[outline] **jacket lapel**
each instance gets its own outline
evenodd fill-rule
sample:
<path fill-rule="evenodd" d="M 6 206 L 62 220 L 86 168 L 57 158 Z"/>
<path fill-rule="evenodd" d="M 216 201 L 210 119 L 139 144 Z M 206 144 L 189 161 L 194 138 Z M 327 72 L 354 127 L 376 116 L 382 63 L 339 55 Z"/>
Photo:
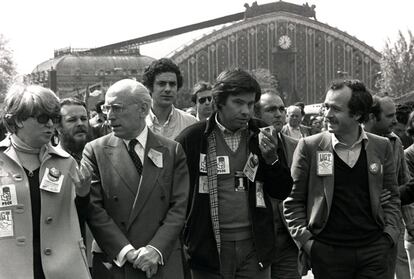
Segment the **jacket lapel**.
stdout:
<path fill-rule="evenodd" d="M 332 175 L 324 176 L 322 178 L 325 196 L 326 197 L 327 205 L 328 212 L 330 212 L 333 196 L 334 186 L 334 172 Z M 320 151 L 328 151 L 332 153 L 333 153 L 332 142 L 332 137 L 330 133 L 326 132 L 322 138 L 320 142 L 319 147 Z M 318 159 L 315 155 L 315 159 L 318 160 Z M 315 166 L 318 168 L 318 165 Z M 334 170 L 334 165 L 333 168 Z"/>
<path fill-rule="evenodd" d="M 152 192 L 156 186 L 156 183 L 159 176 L 162 168 L 157 167 L 152 160 L 147 156 L 151 149 L 152 149 L 161 153 L 163 158 L 163 167 L 165 167 L 165 159 L 166 155 L 164 151 L 165 148 L 151 130 L 148 130 L 148 136 L 144 156 L 143 172 L 139 189 L 138 195 L 135 200 L 134 205 L 129 218 L 128 225 L 128 229 L 139 214 L 149 197 Z"/>
<path fill-rule="evenodd" d="M 371 203 L 371 207 L 374 218 L 377 218 L 378 216 L 379 201 L 378 197 L 380 197 L 382 189 L 382 178 L 381 174 L 382 170 L 382 163 L 380 159 L 373 148 L 374 144 L 371 143 L 366 145 L 367 164 L 369 188 L 370 199 Z M 371 166 L 377 166 L 379 170 L 375 171 L 371 170 Z M 373 140 L 370 137 L 368 142 Z"/>
<path fill-rule="evenodd" d="M 131 194 L 135 195 L 138 188 L 139 176 L 137 171 L 132 161 L 125 145 L 122 139 L 117 137 L 112 134 L 108 140 L 107 144 L 104 148 L 104 153 L 108 156 L 109 160 L 108 160 L 123 181 L 127 187 L 131 192 Z"/>

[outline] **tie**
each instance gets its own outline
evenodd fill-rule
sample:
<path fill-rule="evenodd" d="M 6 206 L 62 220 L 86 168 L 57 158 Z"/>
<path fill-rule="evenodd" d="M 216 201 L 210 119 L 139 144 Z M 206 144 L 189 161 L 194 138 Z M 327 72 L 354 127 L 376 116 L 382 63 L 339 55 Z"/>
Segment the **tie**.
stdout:
<path fill-rule="evenodd" d="M 138 143 L 138 141 L 137 139 L 133 139 L 129 142 L 128 146 L 129 148 L 128 152 L 140 176 L 141 175 L 142 175 L 143 166 L 141 161 L 138 155 L 135 151 L 134 149 L 136 144 Z"/>

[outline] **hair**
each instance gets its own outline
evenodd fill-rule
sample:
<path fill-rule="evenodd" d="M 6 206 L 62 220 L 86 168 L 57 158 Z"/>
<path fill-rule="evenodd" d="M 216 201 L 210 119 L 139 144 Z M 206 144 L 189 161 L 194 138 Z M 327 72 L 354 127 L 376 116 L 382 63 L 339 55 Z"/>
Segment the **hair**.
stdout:
<path fill-rule="evenodd" d="M 65 98 L 60 100 L 60 106 L 62 107 L 66 105 L 74 105 L 83 106 L 86 110 L 87 108 L 86 103 L 83 101 L 79 99 L 70 97 L 71 98 Z"/>
<path fill-rule="evenodd" d="M 409 116 L 408 119 L 406 131 L 409 136 L 413 137 L 414 135 L 414 125 L 413 120 L 414 122 L 414 111 L 412 111 Z"/>
<path fill-rule="evenodd" d="M 305 105 L 303 102 L 297 102 L 293 105 L 299 107 L 301 111 L 301 115 L 304 116 L 305 114 L 305 109 L 304 111 Z"/>
<path fill-rule="evenodd" d="M 43 114 L 53 114 L 60 115 L 60 108 L 59 99 L 52 90 L 38 85 L 26 85 L 20 84 L 18 85 L 13 85 L 8 92 L 5 98 L 3 112 L 3 123 L 9 133 L 15 133 L 18 129 L 17 122 L 25 121 L 30 117 L 37 116 Z"/>
<path fill-rule="evenodd" d="M 380 115 L 382 110 L 381 107 L 381 98 L 377 96 L 373 96 L 373 101 L 372 105 L 370 109 L 370 113 L 372 113 L 375 117 L 378 122 L 380 119 Z"/>
<path fill-rule="evenodd" d="M 407 124 L 409 120 L 410 113 L 412 112 L 412 107 L 408 104 L 400 104 L 396 106 L 396 116 L 397 122 L 401 123 L 402 124 L 407 125 Z"/>
<path fill-rule="evenodd" d="M 255 93 L 255 102 L 260 100 L 261 93 L 261 89 L 259 84 L 254 77 L 247 72 L 239 68 L 235 68 L 223 71 L 217 78 L 213 86 L 212 91 L 213 99 L 219 110 L 225 104 L 229 95 L 237 95 L 242 93 L 251 92 Z"/>
<path fill-rule="evenodd" d="M 178 90 L 182 87 L 183 83 L 183 77 L 179 68 L 171 59 L 167 58 L 161 58 L 161 59 L 153 61 L 150 65 L 145 68 L 143 75 L 143 83 L 148 89 L 151 93 L 153 91 L 153 87 L 156 76 L 162 73 L 169 72 L 175 73 L 177 78 L 177 88 Z"/>
<path fill-rule="evenodd" d="M 196 83 L 193 88 L 193 92 L 191 96 L 191 101 L 194 103 L 198 102 L 197 101 L 197 94 L 201 92 L 207 91 L 208 90 L 212 90 L 212 87 L 210 83 L 209 82 L 201 81 L 197 83 Z"/>
<path fill-rule="evenodd" d="M 342 89 L 346 87 L 350 88 L 352 93 L 348 104 L 349 112 L 351 116 L 360 115 L 358 122 L 363 123 L 367 121 L 369 116 L 370 110 L 372 106 L 373 100 L 372 96 L 364 84 L 364 83 L 356 79 L 347 79 L 343 80 L 334 80 L 327 89 L 330 90 L 338 90 Z"/>
<path fill-rule="evenodd" d="M 95 104 L 95 109 L 98 114 L 101 114 L 102 112 L 101 106 L 106 102 L 103 100 L 101 100 L 99 101 Z"/>
<path fill-rule="evenodd" d="M 286 108 L 286 113 L 289 114 L 294 110 L 299 110 L 301 113 L 302 116 L 301 108 L 299 106 L 295 105 L 291 105 Z"/>

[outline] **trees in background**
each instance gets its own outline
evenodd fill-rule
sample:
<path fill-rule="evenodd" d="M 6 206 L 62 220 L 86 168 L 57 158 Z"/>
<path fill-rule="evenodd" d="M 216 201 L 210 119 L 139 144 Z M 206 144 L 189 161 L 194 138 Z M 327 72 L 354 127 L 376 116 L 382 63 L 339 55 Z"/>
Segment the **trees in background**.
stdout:
<path fill-rule="evenodd" d="M 408 37 L 405 37 L 403 33 L 399 30 L 399 36 L 396 42 L 393 44 L 388 40 L 382 53 L 381 66 L 381 77 L 378 81 L 377 87 L 383 92 L 387 92 L 389 96 L 396 97 L 403 95 L 414 90 L 414 34 L 408 29 Z"/>
<path fill-rule="evenodd" d="M 9 86 L 13 80 L 16 74 L 15 66 L 13 58 L 12 52 L 8 47 L 8 42 L 5 37 L 1 34 L 0 35 L 0 98 L 3 99 L 5 93 L 6 93 Z"/>

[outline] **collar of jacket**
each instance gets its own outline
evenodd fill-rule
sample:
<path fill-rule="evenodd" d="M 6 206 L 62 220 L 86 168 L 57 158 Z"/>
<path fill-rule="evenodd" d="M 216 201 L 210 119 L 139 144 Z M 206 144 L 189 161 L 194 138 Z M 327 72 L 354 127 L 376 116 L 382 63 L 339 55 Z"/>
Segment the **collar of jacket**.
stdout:
<path fill-rule="evenodd" d="M 262 120 L 254 118 L 251 118 L 248 123 L 248 129 L 250 133 L 249 134 L 254 133 L 252 134 L 257 134 L 260 132 L 259 128 L 262 127 L 268 126 Z M 214 129 L 217 125 L 216 124 L 215 119 L 217 112 L 217 111 L 211 115 L 207 121 L 206 127 L 204 132 L 205 136 L 208 136 Z"/>

